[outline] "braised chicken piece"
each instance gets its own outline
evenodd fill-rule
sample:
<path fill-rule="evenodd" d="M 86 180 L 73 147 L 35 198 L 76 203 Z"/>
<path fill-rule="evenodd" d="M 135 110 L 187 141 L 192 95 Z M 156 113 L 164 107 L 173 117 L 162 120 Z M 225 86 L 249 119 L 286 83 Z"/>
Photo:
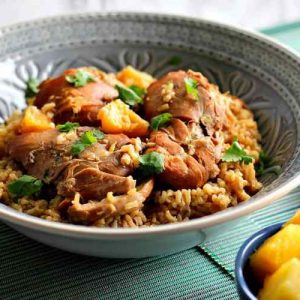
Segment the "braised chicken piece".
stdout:
<path fill-rule="evenodd" d="M 105 197 L 108 192 L 113 192 L 119 194 L 127 193 L 127 192 L 135 187 L 135 181 L 131 176 L 125 177 L 101 171 L 101 163 L 77 159 L 73 159 L 67 167 L 61 177 L 57 186 L 57 194 L 67 197 L 72 197 L 78 191 L 82 198 L 86 200 L 93 199 L 98 199 L 100 200 Z"/>
<path fill-rule="evenodd" d="M 97 126 L 99 123 L 97 119 L 97 115 L 101 107 L 118 96 L 118 92 L 109 82 L 105 81 L 102 73 L 93 68 L 82 68 L 78 69 L 68 69 L 61 76 L 48 79 L 40 84 L 39 91 L 34 102 L 37 107 L 40 108 L 47 103 L 55 102 L 54 123 L 63 123 L 67 121 L 78 122 L 82 125 L 86 125 Z M 67 81 L 68 76 L 74 76 L 79 69 L 91 75 L 93 79 L 89 81 L 83 86 L 76 87 L 71 83 Z"/>
<path fill-rule="evenodd" d="M 187 125 L 182 121 L 178 119 L 173 119 L 169 127 L 161 129 L 157 131 L 153 131 L 150 136 L 149 143 L 154 143 L 155 145 L 147 150 L 147 152 L 155 151 L 164 154 L 164 171 L 158 175 L 160 181 L 168 184 L 177 189 L 195 188 L 200 187 L 210 178 L 215 177 L 219 171 L 217 164 L 219 162 L 221 153 L 217 143 L 217 139 L 214 139 L 216 143 L 209 137 L 204 136 L 194 123 L 191 123 Z"/>
<path fill-rule="evenodd" d="M 37 86 L 34 78 L 28 81 L 25 94 L 29 104 L 21 113 L 16 113 L 1 126 L 0 154 L 4 156 L 0 167 L 3 171 L 1 201 L 24 212 L 52 220 L 94 226 L 124 227 L 147 226 L 182 221 L 216 212 L 246 200 L 263 186 L 256 179 L 254 165 L 261 156 L 260 137 L 254 117 L 243 101 L 227 93 L 223 94 L 199 72 L 178 70 L 156 79 L 146 73 L 128 66 L 116 74 L 108 74 L 92 67 L 84 67 L 66 70 L 61 76 L 47 79 Z M 262 172 L 272 168 L 259 161 L 258 169 Z"/>
<path fill-rule="evenodd" d="M 56 145 L 59 132 L 55 129 L 51 129 L 40 132 L 33 132 L 15 136 L 15 138 L 8 144 L 8 151 L 11 157 L 22 164 L 29 174 L 48 183 L 49 183 L 56 178 L 61 170 L 65 167 L 65 163 L 67 163 L 67 157 L 64 157 L 65 153 L 65 146 L 60 147 Z"/>
<path fill-rule="evenodd" d="M 168 112 L 172 115 L 173 119 L 170 126 L 151 133 L 149 142 L 157 144 L 153 148 L 146 151 L 155 151 L 165 154 L 164 172 L 159 175 L 159 179 L 177 189 L 192 188 L 200 187 L 207 182 L 209 178 L 214 178 L 218 174 L 219 170 L 217 165 L 220 159 L 223 142 L 218 133 L 223 127 L 225 123 L 225 110 L 224 105 L 221 105 L 221 95 L 216 86 L 210 84 L 204 76 L 200 73 L 189 71 L 176 71 L 167 74 L 150 85 L 147 92 L 144 104 L 144 110 L 146 118 L 150 119 L 162 113 Z"/>
<path fill-rule="evenodd" d="M 209 135 L 213 135 L 214 131 L 222 128 L 225 121 L 225 113 L 224 106 L 220 102 L 220 94 L 216 86 L 210 84 L 206 78 L 200 73 L 189 70 L 188 72 L 182 71 L 170 72 L 150 85 L 148 88 L 144 103 L 144 110 L 146 118 L 150 119 L 157 115 L 166 112 L 171 113 L 173 117 L 186 121 L 193 121 L 201 124 L 205 128 Z M 196 95 L 188 92 L 187 85 L 187 80 L 192 80 L 198 85 L 194 87 Z"/>
<path fill-rule="evenodd" d="M 122 146 L 130 143 L 130 138 L 124 134 L 106 134 L 104 140 L 107 145 L 107 147 L 109 147 L 115 144 L 115 147 L 118 149 Z"/>
<path fill-rule="evenodd" d="M 55 129 L 36 133 L 29 133 L 16 136 L 11 142 L 9 146 L 9 153 L 16 161 L 20 161 L 29 174 L 48 183 L 56 183 L 58 194 L 64 196 L 70 196 L 75 194 L 75 192 L 80 192 L 81 196 L 86 199 L 106 197 L 107 192 L 124 193 L 135 187 L 135 182 L 129 175 L 134 171 L 134 165 L 132 162 L 125 165 L 120 162 L 124 153 L 120 150 L 122 146 L 130 143 L 130 139 L 124 135 L 107 135 L 101 140 L 82 151 L 78 156 L 78 160 L 73 158 L 70 152 L 72 144 L 89 128 L 85 127 L 81 127 L 76 131 L 65 134 Z M 112 144 L 115 150 L 110 152 Z"/>
<path fill-rule="evenodd" d="M 145 201 L 150 195 L 154 187 L 154 179 L 150 177 L 150 179 L 142 183 L 135 189 L 130 191 L 126 194 L 115 196 L 109 193 L 106 198 L 101 201 L 90 201 L 87 203 L 81 204 L 79 194 L 76 194 L 74 200 L 66 199 L 64 205 L 69 204 L 68 210 L 68 214 L 72 221 L 76 223 L 80 223 L 89 224 L 95 221 L 100 218 L 109 217 L 116 215 L 124 215 L 129 213 L 135 210 L 142 208 Z"/>

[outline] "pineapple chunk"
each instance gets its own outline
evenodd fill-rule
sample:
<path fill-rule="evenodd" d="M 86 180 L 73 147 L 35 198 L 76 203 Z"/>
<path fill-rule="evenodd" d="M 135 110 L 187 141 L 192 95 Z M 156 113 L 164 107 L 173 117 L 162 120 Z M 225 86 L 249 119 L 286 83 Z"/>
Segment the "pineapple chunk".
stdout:
<path fill-rule="evenodd" d="M 51 122 L 44 113 L 43 113 L 35 106 L 28 106 L 24 112 L 24 116 L 20 124 L 20 129 L 21 133 L 34 132 L 47 130 L 55 127 L 54 123 Z"/>
<path fill-rule="evenodd" d="M 135 69 L 131 66 L 128 66 L 123 69 L 116 75 L 117 79 L 129 87 L 132 86 L 137 86 L 141 88 L 146 89 L 154 80 L 154 78 L 148 74 L 137 70 Z"/>
<path fill-rule="evenodd" d="M 250 264 L 254 273 L 258 279 L 263 280 L 267 276 L 273 274 L 282 264 L 295 257 L 300 259 L 300 225 L 289 224 L 274 235 L 265 241 L 261 247 L 250 257 Z"/>
<path fill-rule="evenodd" d="M 295 214 L 293 216 L 288 222 L 283 225 L 286 226 L 290 224 L 295 224 L 300 225 L 300 209 L 298 210 L 297 210 Z"/>
<path fill-rule="evenodd" d="M 101 129 L 106 133 L 111 133 L 115 134 L 119 133 L 123 133 L 131 137 L 138 137 L 147 135 L 148 131 L 149 123 L 143 119 L 126 105 L 123 101 L 118 99 L 109 103 L 99 110 L 98 118 L 101 122 Z"/>
<path fill-rule="evenodd" d="M 261 300 L 300 300 L 300 259 L 294 258 L 285 263 L 272 275 L 265 280 L 263 288 L 259 293 L 258 298 Z"/>

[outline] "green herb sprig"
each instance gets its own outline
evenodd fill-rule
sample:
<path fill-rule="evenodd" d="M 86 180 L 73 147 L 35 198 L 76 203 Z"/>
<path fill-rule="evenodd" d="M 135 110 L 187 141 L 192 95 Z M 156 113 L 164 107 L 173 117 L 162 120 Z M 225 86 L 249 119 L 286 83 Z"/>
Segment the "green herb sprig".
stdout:
<path fill-rule="evenodd" d="M 168 113 L 164 113 L 159 115 L 158 115 L 152 118 L 150 122 L 150 126 L 153 130 L 157 130 L 163 127 L 165 127 L 169 125 L 172 119 L 172 114 Z"/>
<path fill-rule="evenodd" d="M 241 146 L 236 138 L 234 138 L 232 145 L 226 150 L 222 158 L 222 161 L 231 162 L 236 162 L 240 161 L 246 164 L 253 162 L 254 158 L 250 155 L 247 154 L 247 153 Z"/>
<path fill-rule="evenodd" d="M 130 86 L 129 89 L 130 89 L 134 92 L 140 97 L 143 98 L 146 93 L 146 90 L 138 86 L 134 85 Z"/>
<path fill-rule="evenodd" d="M 24 196 L 28 196 L 39 193 L 43 185 L 42 181 L 36 178 L 28 175 L 24 175 L 13 181 L 8 184 L 8 190 L 14 197 L 18 198 Z"/>
<path fill-rule="evenodd" d="M 103 139 L 105 135 L 104 134 L 102 131 L 95 129 L 93 131 L 92 129 L 93 136 L 98 140 L 99 140 Z"/>
<path fill-rule="evenodd" d="M 124 102 L 132 107 L 137 105 L 143 103 L 143 100 L 141 95 L 139 95 L 141 91 L 135 92 L 137 91 L 136 87 L 133 89 L 118 85 L 116 85 L 119 95 L 119 98 Z"/>
<path fill-rule="evenodd" d="M 153 175 L 162 173 L 164 169 L 164 155 L 155 151 L 148 153 L 141 156 L 140 155 L 139 161 L 140 165 L 139 163 L 138 173 L 143 177 L 151 176 Z"/>
<path fill-rule="evenodd" d="M 184 78 L 185 85 L 186 91 L 193 99 L 193 100 L 198 101 L 199 99 L 198 84 L 197 80 L 187 77 L 188 78 Z"/>
<path fill-rule="evenodd" d="M 80 124 L 76 122 L 72 123 L 74 122 L 65 122 L 67 123 L 57 125 L 56 128 L 61 132 L 69 132 L 74 130 L 80 126 Z"/>
<path fill-rule="evenodd" d="M 26 82 L 25 97 L 26 99 L 31 98 L 35 96 L 36 96 L 39 91 L 39 87 L 38 89 L 40 83 L 37 79 L 33 78 L 31 78 Z"/>
<path fill-rule="evenodd" d="M 80 140 L 75 141 L 71 148 L 71 154 L 75 156 L 80 154 L 84 149 L 92 145 L 98 141 L 96 140 L 100 140 L 104 138 L 104 133 L 98 130 L 94 129 L 95 130 L 84 132 L 79 139 Z"/>
<path fill-rule="evenodd" d="M 96 81 L 94 75 L 87 71 L 81 69 L 77 69 L 75 74 L 73 75 L 66 75 L 65 77 L 66 81 L 75 86 L 76 87 L 80 87 L 84 86 L 90 82 L 92 82 Z"/>
<path fill-rule="evenodd" d="M 256 165 L 255 164 L 256 175 L 258 176 L 262 176 L 265 174 L 270 173 L 274 173 L 277 175 L 279 175 L 282 171 L 281 167 L 280 166 L 275 164 L 274 160 L 270 157 L 263 151 L 261 151 L 259 155 L 259 159 Z"/>

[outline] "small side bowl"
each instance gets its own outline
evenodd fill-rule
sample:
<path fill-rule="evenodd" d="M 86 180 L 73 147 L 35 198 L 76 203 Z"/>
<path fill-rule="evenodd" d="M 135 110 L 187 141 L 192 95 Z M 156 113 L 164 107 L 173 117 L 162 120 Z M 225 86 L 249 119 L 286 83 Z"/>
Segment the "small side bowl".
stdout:
<path fill-rule="evenodd" d="M 248 264 L 249 258 L 259 247 L 266 239 L 273 235 L 281 229 L 283 223 L 279 223 L 265 228 L 257 232 L 245 241 L 239 250 L 235 262 L 235 278 L 236 284 L 240 299 L 245 300 L 257 300 L 256 296 L 260 287 L 255 280 L 251 271 Z"/>

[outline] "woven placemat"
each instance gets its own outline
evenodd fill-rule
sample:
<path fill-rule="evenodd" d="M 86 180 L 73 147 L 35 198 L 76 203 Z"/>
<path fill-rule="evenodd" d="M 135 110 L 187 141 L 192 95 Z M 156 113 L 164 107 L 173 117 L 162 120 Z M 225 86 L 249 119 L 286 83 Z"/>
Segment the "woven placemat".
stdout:
<path fill-rule="evenodd" d="M 0 299 L 75 299 L 219 299 L 237 299 L 232 277 L 224 272 L 217 264 L 208 258 L 202 251 L 195 248 L 171 256 L 129 260 L 114 260 L 94 258 L 72 254 L 49 247 L 33 241 L 17 233 L 5 225 L 0 224 Z"/>
<path fill-rule="evenodd" d="M 68 253 L 40 244 L 21 235 L 0 222 L 0 300 L 21 299 L 70 299 L 74 300 L 81 299 L 190 299 L 233 300 L 238 298 L 234 284 L 233 273 L 234 258 L 241 243 L 253 232 L 269 224 L 284 221 L 289 218 L 300 203 L 300 188 L 275 204 L 250 216 L 244 221 L 240 222 L 238 230 L 235 228 L 206 242 L 202 248 L 198 247 L 169 256 L 134 260 L 111 260 L 87 257 Z M 300 24 L 292 24 L 263 31 L 300 50 L 300 43 L 295 38 L 300 36 Z"/>
<path fill-rule="evenodd" d="M 289 219 L 300 206 L 300 187 L 279 201 L 271 205 L 248 216 L 238 223 L 231 229 L 225 232 L 223 231 L 218 235 L 214 236 L 214 238 L 206 240 L 204 244 L 200 246 L 210 257 L 233 276 L 234 270 L 234 260 L 239 248 L 246 239 L 256 232 L 265 227 L 274 224 L 284 222 Z"/>

